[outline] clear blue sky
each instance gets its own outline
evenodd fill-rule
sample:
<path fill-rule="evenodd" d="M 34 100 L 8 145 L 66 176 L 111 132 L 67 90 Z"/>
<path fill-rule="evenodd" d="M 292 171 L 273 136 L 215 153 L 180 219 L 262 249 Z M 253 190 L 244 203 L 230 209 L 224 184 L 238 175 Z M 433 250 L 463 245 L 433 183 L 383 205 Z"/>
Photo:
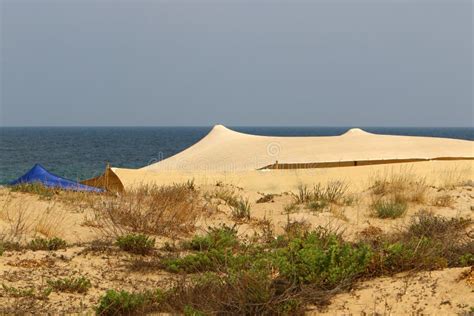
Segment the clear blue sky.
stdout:
<path fill-rule="evenodd" d="M 228 125 L 347 126 L 473 126 L 473 5 L 471 0 L 441 0 L 305 1 L 179 1 L 34 0 L 1 0 L 1 126 L 112 125 L 118 126 L 209 125 L 220 123 Z"/>

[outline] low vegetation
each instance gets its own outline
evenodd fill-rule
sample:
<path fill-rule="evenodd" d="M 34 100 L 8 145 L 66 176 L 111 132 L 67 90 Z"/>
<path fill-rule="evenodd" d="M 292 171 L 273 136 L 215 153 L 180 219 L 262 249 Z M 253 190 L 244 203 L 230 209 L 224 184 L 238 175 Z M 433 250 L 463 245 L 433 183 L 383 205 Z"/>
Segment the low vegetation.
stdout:
<path fill-rule="evenodd" d="M 413 174 L 410 169 L 405 168 L 401 168 L 398 170 L 393 170 L 387 173 L 377 175 L 372 178 L 369 186 L 373 199 L 387 198 L 392 200 L 396 200 L 400 203 L 413 203 L 422 204 L 426 201 L 428 189 L 428 186 L 424 178 L 420 178 Z"/>
<path fill-rule="evenodd" d="M 239 198 L 235 203 L 235 204 L 231 206 L 231 213 L 232 217 L 236 220 L 250 220 L 250 215 L 251 207 L 250 203 L 248 199 Z"/>
<path fill-rule="evenodd" d="M 42 288 L 29 287 L 25 288 L 19 288 L 2 284 L 3 290 L 8 296 L 15 298 L 28 298 L 40 300 L 46 300 L 53 290 L 50 287 Z"/>
<path fill-rule="evenodd" d="M 47 250 L 52 251 L 62 249 L 67 247 L 67 242 L 62 239 L 57 237 L 51 238 L 43 238 L 39 237 L 32 240 L 28 243 L 28 248 L 34 251 L 41 250 Z"/>
<path fill-rule="evenodd" d="M 108 290 L 104 296 L 102 296 L 96 309 L 97 315 L 136 315 L 145 313 L 152 308 L 155 303 L 160 301 L 161 297 L 161 292 L 158 291 L 154 292 L 132 293 L 122 290 L 123 291 Z"/>
<path fill-rule="evenodd" d="M 384 234 L 379 228 L 369 227 L 360 236 L 360 240 L 355 242 L 345 241 L 341 232 L 327 227 L 312 228 L 304 222 L 288 222 L 284 235 L 275 237 L 264 243 L 239 237 L 235 227 L 223 226 L 209 229 L 207 234 L 196 236 L 189 241 L 182 243 L 178 252 L 162 258 L 158 258 L 155 267 L 181 275 L 170 289 L 141 293 L 131 293 L 107 292 L 99 306 L 104 306 L 112 294 L 117 302 L 126 301 L 138 302 L 136 312 L 149 311 L 179 313 L 190 311 L 206 314 L 220 313 L 231 314 L 303 314 L 307 304 L 324 305 L 336 293 L 349 288 L 359 279 L 392 274 L 407 271 L 431 270 L 445 267 L 466 266 L 473 263 L 474 244 L 465 232 L 472 224 L 471 220 L 459 218 L 449 219 L 420 211 L 405 227 L 394 233 Z M 113 310 L 132 312 L 121 305 Z M 178 254 L 185 250 L 184 257 Z"/>
<path fill-rule="evenodd" d="M 232 247 L 238 244 L 237 235 L 237 231 L 236 226 L 227 226 L 226 224 L 216 227 L 209 227 L 207 234 L 202 236 L 198 235 L 194 236 L 189 242 L 183 242 L 182 245 L 184 249 L 194 250 L 199 251 L 204 251 L 212 249 L 218 249 L 228 247 Z"/>
<path fill-rule="evenodd" d="M 320 212 L 336 206 L 350 205 L 354 203 L 355 199 L 353 195 L 348 193 L 348 185 L 341 181 L 330 181 L 325 185 L 317 184 L 311 189 L 304 185 L 299 186 L 297 194 L 293 193 L 294 205 L 301 204 L 305 205 L 306 208 L 314 212 Z M 291 205 L 287 207 L 291 212 L 293 206 Z"/>
<path fill-rule="evenodd" d="M 224 187 L 221 183 L 220 185 L 215 185 L 219 188 L 218 189 L 211 193 L 206 194 L 205 197 L 208 199 L 216 199 L 222 201 L 229 206 L 236 206 L 238 202 L 239 198 L 239 196 L 235 191 L 233 188 Z"/>
<path fill-rule="evenodd" d="M 199 217 L 206 215 L 206 208 L 199 198 L 199 192 L 195 190 L 194 185 L 189 184 L 177 184 L 169 186 L 142 186 L 133 190 L 128 191 L 118 196 L 108 196 L 103 200 L 99 201 L 92 206 L 95 216 L 95 227 L 103 233 L 106 237 L 112 236 L 116 237 L 129 233 L 136 233 L 149 234 L 172 237 L 178 234 L 186 234 L 194 230 L 195 224 Z"/>
<path fill-rule="evenodd" d="M 48 280 L 47 283 L 52 289 L 59 292 L 82 293 L 86 293 L 92 285 L 90 280 L 83 276 L 74 278 L 65 278 L 53 280 Z"/>
<path fill-rule="evenodd" d="M 456 218 L 448 219 L 444 217 L 435 215 L 426 211 L 421 211 L 414 216 L 406 227 L 398 232 L 392 234 L 386 235 L 371 241 L 372 245 L 379 257 L 381 264 L 378 268 L 382 272 L 399 272 L 409 270 L 430 270 L 448 267 L 459 266 L 465 265 L 466 255 L 474 253 L 474 244 L 466 231 L 472 226 L 472 219 Z"/>
<path fill-rule="evenodd" d="M 121 236 L 116 239 L 116 245 L 121 249 L 128 252 L 136 254 L 145 255 L 150 254 L 153 250 L 155 243 L 155 239 L 152 238 L 143 234 L 126 234 L 128 235 Z"/>
<path fill-rule="evenodd" d="M 40 198 L 45 199 L 50 199 L 56 194 L 57 190 L 45 187 L 45 186 L 38 182 L 39 183 L 30 183 L 18 184 L 10 187 L 10 191 L 14 192 L 31 193 L 40 196 Z"/>
<path fill-rule="evenodd" d="M 404 200 L 400 201 L 396 199 L 379 199 L 373 202 L 372 207 L 375 216 L 382 219 L 391 218 L 396 218 L 400 217 L 404 215 L 408 207 L 407 203 Z"/>

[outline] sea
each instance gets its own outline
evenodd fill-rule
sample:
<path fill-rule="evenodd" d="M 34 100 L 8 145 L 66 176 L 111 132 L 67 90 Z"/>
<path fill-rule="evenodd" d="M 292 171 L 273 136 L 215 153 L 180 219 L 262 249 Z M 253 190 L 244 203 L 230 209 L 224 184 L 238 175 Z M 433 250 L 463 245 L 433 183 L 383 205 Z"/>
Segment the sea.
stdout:
<path fill-rule="evenodd" d="M 107 162 L 113 167 L 134 168 L 139 168 L 169 157 L 183 150 L 200 140 L 210 131 L 212 127 L 0 127 L 0 184 L 5 184 L 19 177 L 29 170 L 34 164 L 39 163 L 53 173 L 70 179 L 79 180 L 85 179 L 99 175 L 103 172 Z M 474 128 L 429 128 L 361 127 L 366 131 L 374 133 L 396 135 L 428 136 L 470 140 L 474 140 Z M 228 127 L 234 130 L 241 132 L 259 135 L 276 136 L 323 136 L 340 135 L 351 127 Z"/>

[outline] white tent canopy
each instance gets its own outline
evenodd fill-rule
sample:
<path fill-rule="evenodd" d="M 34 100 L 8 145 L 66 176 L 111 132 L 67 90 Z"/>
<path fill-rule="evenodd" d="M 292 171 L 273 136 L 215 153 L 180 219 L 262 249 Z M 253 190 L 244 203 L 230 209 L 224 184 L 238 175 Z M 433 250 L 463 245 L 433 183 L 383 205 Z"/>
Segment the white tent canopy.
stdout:
<path fill-rule="evenodd" d="M 339 136 L 309 137 L 275 137 L 252 135 L 237 132 L 217 124 L 202 140 L 185 150 L 169 158 L 142 168 L 143 171 L 234 171 L 253 170 L 267 168 L 307 168 L 357 165 L 428 160 L 457 159 L 474 159 L 474 141 L 441 138 L 383 135 L 369 133 L 357 128 L 352 129 Z"/>

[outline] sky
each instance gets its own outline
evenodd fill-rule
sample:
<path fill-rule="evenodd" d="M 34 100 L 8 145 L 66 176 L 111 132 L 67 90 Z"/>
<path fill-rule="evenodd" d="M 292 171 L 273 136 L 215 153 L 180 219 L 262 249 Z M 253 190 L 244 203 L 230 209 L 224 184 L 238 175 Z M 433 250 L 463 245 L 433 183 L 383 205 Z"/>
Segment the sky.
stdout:
<path fill-rule="evenodd" d="M 114 1 L 108 0 L 0 0 L 1 19 L 0 126 L 210 126 L 216 124 L 235 126 L 473 126 L 473 4 L 471 0 L 379 0 L 249 1 L 221 0 L 217 1 L 143 0 Z"/>

